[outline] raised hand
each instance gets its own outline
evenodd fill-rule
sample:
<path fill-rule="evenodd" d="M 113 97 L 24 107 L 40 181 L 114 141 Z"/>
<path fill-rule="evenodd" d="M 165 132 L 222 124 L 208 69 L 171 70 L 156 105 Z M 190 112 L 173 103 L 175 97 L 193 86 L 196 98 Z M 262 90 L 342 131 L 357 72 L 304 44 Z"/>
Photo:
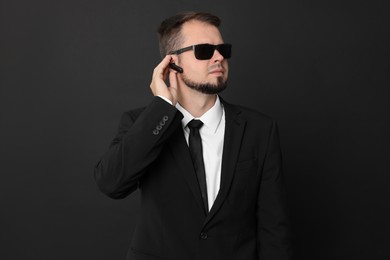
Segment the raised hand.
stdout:
<path fill-rule="evenodd" d="M 153 72 L 152 79 L 150 86 L 153 95 L 157 96 L 161 96 L 171 101 L 174 106 L 177 102 L 178 93 L 177 82 L 177 72 L 169 68 L 169 64 L 172 58 L 171 55 L 167 55 L 155 68 Z M 170 83 L 169 87 L 166 85 L 165 80 L 167 77 L 169 73 L 169 83 Z"/>

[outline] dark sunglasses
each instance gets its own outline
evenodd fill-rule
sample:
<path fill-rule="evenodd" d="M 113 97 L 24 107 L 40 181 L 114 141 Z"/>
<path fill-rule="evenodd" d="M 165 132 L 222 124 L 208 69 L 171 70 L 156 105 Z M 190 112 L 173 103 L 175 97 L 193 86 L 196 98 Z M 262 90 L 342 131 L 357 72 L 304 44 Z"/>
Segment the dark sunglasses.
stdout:
<path fill-rule="evenodd" d="M 174 51 L 173 51 L 168 54 L 174 54 L 178 55 L 182 53 L 187 51 L 194 50 L 194 54 L 197 60 L 206 60 L 211 59 L 213 55 L 215 50 L 219 50 L 218 51 L 225 59 L 229 59 L 231 56 L 231 51 L 232 45 L 230 44 L 221 44 L 217 45 L 207 44 L 199 44 L 190 46 Z"/>

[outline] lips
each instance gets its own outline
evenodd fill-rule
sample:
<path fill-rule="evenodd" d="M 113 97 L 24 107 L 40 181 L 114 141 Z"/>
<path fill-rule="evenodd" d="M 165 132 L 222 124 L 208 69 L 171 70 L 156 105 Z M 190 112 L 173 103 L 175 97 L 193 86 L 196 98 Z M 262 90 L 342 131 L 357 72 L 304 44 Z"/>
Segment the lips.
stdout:
<path fill-rule="evenodd" d="M 224 73 L 224 70 L 222 69 L 215 69 L 217 70 L 213 70 L 209 72 L 210 74 L 217 73 Z"/>

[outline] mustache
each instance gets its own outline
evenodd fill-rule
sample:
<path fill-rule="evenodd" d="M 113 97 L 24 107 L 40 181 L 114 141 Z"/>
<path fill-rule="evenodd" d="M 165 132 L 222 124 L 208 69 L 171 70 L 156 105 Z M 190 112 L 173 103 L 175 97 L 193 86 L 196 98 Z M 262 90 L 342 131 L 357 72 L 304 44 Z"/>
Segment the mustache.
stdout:
<path fill-rule="evenodd" d="M 214 70 L 219 69 L 225 70 L 225 68 L 221 65 L 223 64 L 214 64 L 212 65 L 208 68 L 209 73 L 210 72 Z"/>

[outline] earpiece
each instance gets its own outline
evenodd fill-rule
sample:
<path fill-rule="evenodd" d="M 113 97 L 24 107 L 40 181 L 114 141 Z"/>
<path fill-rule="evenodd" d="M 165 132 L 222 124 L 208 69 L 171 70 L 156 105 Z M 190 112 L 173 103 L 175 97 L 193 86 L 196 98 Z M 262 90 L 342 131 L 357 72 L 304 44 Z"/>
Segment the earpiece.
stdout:
<path fill-rule="evenodd" d="M 182 69 L 179 65 L 178 67 L 175 63 L 170 63 L 169 65 L 171 69 L 172 69 L 180 73 L 183 73 L 183 67 Z"/>

